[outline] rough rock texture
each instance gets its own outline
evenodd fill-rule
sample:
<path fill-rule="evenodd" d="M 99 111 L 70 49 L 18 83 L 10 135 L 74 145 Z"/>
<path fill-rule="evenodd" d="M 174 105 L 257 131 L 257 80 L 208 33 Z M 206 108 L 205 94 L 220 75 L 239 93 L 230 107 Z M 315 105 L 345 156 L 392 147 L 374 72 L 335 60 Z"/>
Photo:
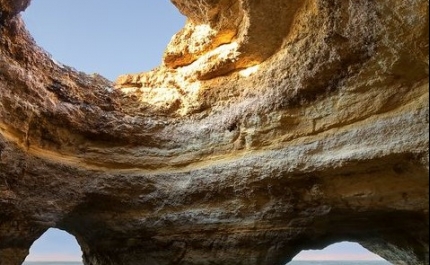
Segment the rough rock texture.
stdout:
<path fill-rule="evenodd" d="M 52 226 L 74 234 L 82 248 L 85 265 L 166 265 L 171 264 L 194 265 L 284 265 L 303 249 L 322 248 L 333 243 L 346 240 L 357 242 L 395 264 L 427 264 L 429 260 L 429 156 L 428 48 L 429 5 L 427 0 L 265 0 L 171 0 L 189 18 L 187 26 L 173 38 L 165 54 L 163 65 L 149 73 L 121 76 L 115 85 L 97 75 L 89 76 L 57 63 L 35 44 L 18 14 L 29 5 L 30 0 L 0 1 L 0 265 L 21 264 L 33 242 Z"/>

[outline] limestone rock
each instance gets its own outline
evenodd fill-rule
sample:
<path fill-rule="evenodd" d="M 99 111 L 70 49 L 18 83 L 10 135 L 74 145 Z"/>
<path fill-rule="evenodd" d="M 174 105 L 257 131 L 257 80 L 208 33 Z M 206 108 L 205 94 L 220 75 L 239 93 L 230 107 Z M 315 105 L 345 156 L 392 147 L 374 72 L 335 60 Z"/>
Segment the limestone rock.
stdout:
<path fill-rule="evenodd" d="M 395 0 L 367 1 L 319 0 L 291 1 L 171 0 L 189 18 L 186 27 L 172 39 L 161 66 L 148 73 L 121 76 L 114 85 L 99 75 L 90 76 L 57 63 L 35 44 L 19 15 L 31 1 L 0 1 L 0 265 L 22 264 L 33 242 L 51 227 L 63 229 L 76 237 L 82 249 L 85 265 L 164 265 L 171 264 L 194 265 L 284 265 L 303 249 L 322 248 L 333 243 L 346 240 L 357 242 L 395 264 L 428 264 L 429 154 L 428 49 L 429 9 L 427 0 Z"/>
<path fill-rule="evenodd" d="M 6 18 L 10 18 L 13 16 L 26 9 L 30 3 L 30 0 L 19 0 L 15 1 L 7 0 L 0 0 L 0 11 L 1 9 L 0 15 L 0 19 L 2 20 Z"/>

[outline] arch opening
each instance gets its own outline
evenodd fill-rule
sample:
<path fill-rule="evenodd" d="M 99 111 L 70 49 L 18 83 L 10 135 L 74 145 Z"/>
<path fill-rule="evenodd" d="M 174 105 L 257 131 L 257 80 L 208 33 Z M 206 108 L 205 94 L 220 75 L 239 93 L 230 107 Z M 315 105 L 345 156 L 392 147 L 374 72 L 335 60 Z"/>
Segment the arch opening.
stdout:
<path fill-rule="evenodd" d="M 186 20 L 169 0 L 150 0 L 142 1 L 136 0 L 114 1 L 103 1 L 102 6 L 100 1 L 70 0 L 61 1 L 33 1 L 22 15 L 28 29 L 39 46 L 51 54 L 54 59 L 62 64 L 68 65 L 87 73 L 97 73 L 113 81 L 119 76 L 126 73 L 148 71 L 160 65 L 165 50 L 172 36 L 184 26 Z"/>
<path fill-rule="evenodd" d="M 72 263 L 67 263 L 70 265 L 78 265 L 82 264 L 82 252 L 80 247 L 75 237 L 68 233 L 64 231 L 57 229 L 49 229 L 38 239 L 35 241 L 30 249 L 30 253 L 25 260 L 24 265 L 35 265 L 39 262 L 74 262 Z"/>
<path fill-rule="evenodd" d="M 368 265 L 390 265 L 390 263 L 381 257 L 368 250 L 359 244 L 354 242 L 349 242 L 345 241 L 345 242 L 336 243 L 328 246 L 321 250 L 302 250 L 299 254 L 295 256 L 291 262 L 287 263 L 287 265 L 303 265 L 320 264 L 324 265 L 345 264 L 357 264 L 357 262 L 361 262 L 359 264 Z M 335 263 L 340 262 L 342 263 Z"/>

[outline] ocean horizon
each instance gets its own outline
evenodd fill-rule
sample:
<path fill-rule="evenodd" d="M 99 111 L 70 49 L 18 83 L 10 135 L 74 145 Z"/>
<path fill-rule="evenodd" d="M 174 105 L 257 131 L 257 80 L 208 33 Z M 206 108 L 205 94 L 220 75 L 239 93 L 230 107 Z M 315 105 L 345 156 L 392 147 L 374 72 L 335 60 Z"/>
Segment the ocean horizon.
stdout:
<path fill-rule="evenodd" d="M 386 261 L 302 261 L 296 260 L 286 264 L 287 265 L 390 265 L 392 264 Z M 81 262 L 61 262 L 57 261 L 43 262 L 35 262 L 27 261 L 22 264 L 25 265 L 83 265 L 83 263 Z"/>

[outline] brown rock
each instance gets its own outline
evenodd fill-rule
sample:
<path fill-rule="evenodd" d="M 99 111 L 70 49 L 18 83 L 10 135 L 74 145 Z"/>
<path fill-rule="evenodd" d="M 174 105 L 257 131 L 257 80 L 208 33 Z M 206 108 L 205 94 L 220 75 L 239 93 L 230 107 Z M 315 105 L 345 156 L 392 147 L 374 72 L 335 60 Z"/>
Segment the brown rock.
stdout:
<path fill-rule="evenodd" d="M 0 1 L 0 265 L 21 264 L 33 242 L 51 227 L 62 229 L 74 235 L 83 249 L 85 265 L 165 265 L 169 264 L 284 265 L 303 249 L 322 248 L 333 243 L 346 240 L 357 242 L 395 264 L 428 264 L 429 155 L 428 114 L 428 0 L 364 1 L 319 0 L 287 1 L 173 0 L 174 4 L 190 19 L 184 29 L 174 37 L 166 52 L 164 64 L 152 72 L 121 76 L 115 85 L 97 75 L 89 76 L 58 64 L 34 43 L 18 14 L 30 1 Z M 189 38 L 191 45 L 183 45 Z"/>
<path fill-rule="evenodd" d="M 14 1 L 8 0 L 0 0 L 0 11 L 1 9 L 0 15 L 0 19 L 2 20 L 7 17 L 7 18 L 11 18 L 13 16 L 26 9 L 30 3 L 31 0 L 18 0 Z"/>

